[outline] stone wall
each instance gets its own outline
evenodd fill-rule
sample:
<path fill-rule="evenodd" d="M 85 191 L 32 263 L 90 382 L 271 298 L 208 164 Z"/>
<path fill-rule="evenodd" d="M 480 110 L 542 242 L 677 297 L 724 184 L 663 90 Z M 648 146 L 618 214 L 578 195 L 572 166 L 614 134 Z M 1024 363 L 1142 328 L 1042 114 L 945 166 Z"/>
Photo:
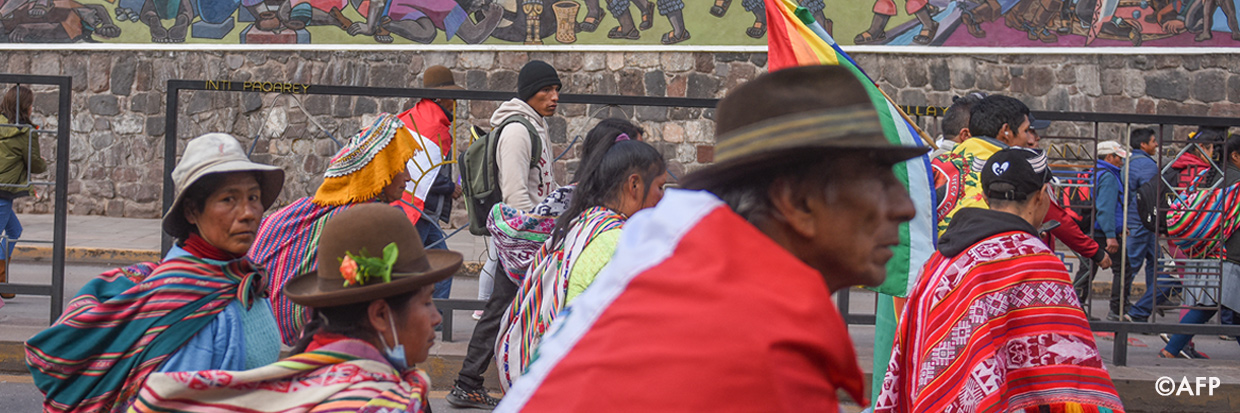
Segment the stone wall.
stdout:
<path fill-rule="evenodd" d="M 440 63 L 453 69 L 459 84 L 475 90 L 514 90 L 518 69 L 531 58 L 548 61 L 560 70 L 568 93 L 704 97 L 721 97 L 732 88 L 766 70 L 766 54 L 705 53 L 459 52 L 278 52 L 6 51 L 0 62 L 0 72 L 73 76 L 72 156 L 69 171 L 70 213 L 150 218 L 160 215 L 166 88 L 168 79 L 260 81 L 387 87 L 416 87 L 423 68 Z M 953 96 L 975 90 L 1006 93 L 1022 99 L 1034 109 L 1128 113 L 1240 116 L 1240 55 L 1164 56 L 1082 55 L 996 55 L 964 56 L 857 54 L 855 59 L 899 104 L 946 106 Z M 178 142 L 209 131 L 229 131 L 254 149 L 254 159 L 284 167 L 289 175 L 279 204 L 312 194 L 321 180 L 320 174 L 337 147 L 329 135 L 343 141 L 354 134 L 366 116 L 382 111 L 397 113 L 411 105 L 406 99 L 196 91 L 180 94 Z M 680 175 L 713 159 L 713 110 L 641 107 L 606 108 L 562 103 L 559 115 L 550 120 L 555 153 L 563 152 L 574 137 L 584 135 L 597 118 L 621 115 L 639 122 L 648 131 L 647 137 L 670 161 L 672 174 Z M 460 119 L 484 127 L 498 102 L 460 102 Z M 57 98 L 51 89 L 36 89 L 36 121 L 52 129 Z M 1091 125 L 1058 123 L 1049 134 L 1066 136 L 1093 134 Z M 19 212 L 48 213 L 50 196 L 20 200 Z M 579 148 L 575 146 L 555 168 L 562 181 L 575 166 Z M 55 144 L 50 134 L 42 139 L 44 157 L 53 161 Z M 1103 129 L 1104 139 L 1119 137 L 1117 124 Z M 938 134 L 937 122 L 926 119 L 924 126 L 930 134 Z"/>

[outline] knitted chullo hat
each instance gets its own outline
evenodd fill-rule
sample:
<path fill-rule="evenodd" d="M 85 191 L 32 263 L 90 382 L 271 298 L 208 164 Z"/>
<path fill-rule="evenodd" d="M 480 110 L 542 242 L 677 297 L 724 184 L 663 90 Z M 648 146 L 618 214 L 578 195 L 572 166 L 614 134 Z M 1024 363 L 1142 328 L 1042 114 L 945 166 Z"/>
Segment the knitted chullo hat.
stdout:
<path fill-rule="evenodd" d="M 518 98 L 526 102 L 540 90 L 547 86 L 558 85 L 562 85 L 561 81 L 553 67 L 545 62 L 537 60 L 531 60 L 521 70 L 518 77 Z"/>
<path fill-rule="evenodd" d="M 325 179 L 318 189 L 313 199 L 314 203 L 325 206 L 351 204 L 374 200 L 398 173 L 406 170 L 406 164 L 416 151 L 422 150 L 410 132 L 398 118 L 388 113 L 382 113 L 370 127 L 364 129 L 333 157 L 325 173 Z"/>

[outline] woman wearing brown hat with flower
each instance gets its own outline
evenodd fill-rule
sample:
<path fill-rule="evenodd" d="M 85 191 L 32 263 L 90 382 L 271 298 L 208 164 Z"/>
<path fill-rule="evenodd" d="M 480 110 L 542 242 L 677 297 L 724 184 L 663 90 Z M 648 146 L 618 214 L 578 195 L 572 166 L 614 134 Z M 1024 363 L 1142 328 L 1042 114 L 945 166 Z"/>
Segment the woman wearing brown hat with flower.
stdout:
<path fill-rule="evenodd" d="M 37 386 L 46 394 L 45 411 L 115 411 L 126 407 L 147 377 L 155 371 L 167 372 L 212 369 L 250 369 L 277 360 L 280 348 L 271 307 L 266 297 L 264 274 L 244 258 L 255 238 L 263 211 L 273 203 L 282 189 L 284 174 L 279 168 L 250 162 L 238 141 L 228 134 L 212 133 L 191 140 L 172 175 L 177 197 L 163 219 L 163 230 L 179 240 L 162 263 L 144 263 L 106 273 L 84 286 L 57 323 L 27 342 L 27 361 Z"/>
<path fill-rule="evenodd" d="M 353 207 L 328 220 L 317 248 L 317 271 L 295 277 L 285 286 L 284 295 L 297 304 L 315 309 L 316 319 L 309 325 L 293 356 L 268 366 L 245 371 L 225 371 L 219 370 L 153 375 L 142 389 L 131 411 L 197 411 L 208 408 L 233 412 L 273 412 L 321 410 L 344 411 L 424 412 L 428 410 L 429 376 L 412 365 L 426 360 L 435 338 L 434 327 L 442 321 L 431 297 L 434 283 L 452 275 L 461 267 L 462 254 L 444 250 L 424 250 L 414 227 L 399 209 L 377 203 Z"/>

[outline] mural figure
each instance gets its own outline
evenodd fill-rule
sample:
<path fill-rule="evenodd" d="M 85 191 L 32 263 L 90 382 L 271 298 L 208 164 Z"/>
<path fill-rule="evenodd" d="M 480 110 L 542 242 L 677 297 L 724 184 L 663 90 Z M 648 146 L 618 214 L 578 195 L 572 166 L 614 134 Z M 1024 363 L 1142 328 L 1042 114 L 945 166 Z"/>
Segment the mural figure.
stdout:
<path fill-rule="evenodd" d="M 1052 19 L 1060 16 L 1064 4 L 1063 0 L 1022 0 L 1006 14 L 1005 22 L 1008 27 L 1026 32 L 1029 40 L 1039 40 L 1045 43 L 1054 43 L 1058 42 L 1057 30 L 1052 30 Z"/>
<path fill-rule="evenodd" d="M 875 0 L 873 8 L 874 15 L 870 28 L 854 37 L 854 43 L 858 45 L 881 43 L 887 39 L 886 27 L 891 17 L 897 14 L 895 0 Z M 916 17 L 921 24 L 923 29 L 913 38 L 913 42 L 923 45 L 928 45 L 935 38 L 940 24 L 931 18 L 940 11 L 938 7 L 928 4 L 928 0 L 905 0 L 905 12 Z"/>
<path fill-rule="evenodd" d="M 962 11 L 961 18 L 968 33 L 975 38 L 982 38 L 986 37 L 986 32 L 981 28 L 981 24 L 996 21 L 1002 14 L 1002 7 L 997 0 L 974 0 L 969 2 L 963 1 L 956 3 L 962 7 Z"/>
<path fill-rule="evenodd" d="M 389 2 L 386 7 L 388 10 L 383 27 L 392 33 L 413 41 L 426 44 L 434 41 L 439 30 L 443 30 L 448 40 L 456 36 L 467 43 L 476 44 L 487 39 L 498 25 L 503 15 L 503 7 L 496 3 L 490 3 L 484 6 L 487 10 L 478 12 L 485 16 L 475 23 L 466 11 L 454 0 L 378 0 L 369 7 L 383 8 L 384 3 Z"/>
<path fill-rule="evenodd" d="M 577 24 L 576 31 L 579 32 L 594 32 L 597 28 L 599 23 L 606 14 L 600 5 L 599 0 L 584 0 L 587 11 L 585 18 Z"/>
<path fill-rule="evenodd" d="M 619 22 L 619 26 L 612 29 L 608 32 L 608 38 L 617 39 L 637 40 L 641 37 L 638 29 L 647 30 L 653 26 L 653 15 L 655 7 L 654 1 L 650 0 L 607 0 L 608 8 Z M 640 25 L 635 25 L 630 9 L 630 3 L 635 3 L 637 7 L 641 12 L 641 21 Z"/>
<path fill-rule="evenodd" d="M 190 4 L 190 0 L 144 0 L 139 13 L 139 20 L 148 26 L 151 34 L 152 42 L 159 43 L 184 43 L 190 25 L 194 18 L 193 6 Z M 172 26 L 164 27 L 162 20 L 174 19 Z"/>
<path fill-rule="evenodd" d="M 1204 20 L 1203 30 L 1195 38 L 1196 41 L 1201 42 L 1212 38 L 1212 29 L 1215 10 L 1221 5 L 1222 10 L 1226 18 L 1228 26 L 1231 31 L 1231 38 L 1234 40 L 1240 40 L 1240 25 L 1237 24 L 1237 18 L 1234 0 L 1203 0 Z"/>
<path fill-rule="evenodd" d="M 44 43 L 91 42 L 95 41 L 92 36 L 96 34 L 101 37 L 112 38 L 119 36 L 122 31 L 113 22 L 104 6 L 96 4 L 82 4 L 73 0 L 37 0 L 28 2 L 23 0 L 0 1 L 0 34 L 11 43 Z"/>
<path fill-rule="evenodd" d="M 746 29 L 746 34 L 755 39 L 764 37 L 766 30 L 766 18 L 765 5 L 762 0 L 742 0 L 742 5 L 746 11 L 755 14 L 755 23 L 750 27 Z M 814 17 L 829 35 L 833 35 L 833 21 L 824 16 L 825 0 L 800 0 L 798 4 L 811 12 Z M 717 17 L 724 17 L 733 0 L 716 0 L 709 13 Z"/>

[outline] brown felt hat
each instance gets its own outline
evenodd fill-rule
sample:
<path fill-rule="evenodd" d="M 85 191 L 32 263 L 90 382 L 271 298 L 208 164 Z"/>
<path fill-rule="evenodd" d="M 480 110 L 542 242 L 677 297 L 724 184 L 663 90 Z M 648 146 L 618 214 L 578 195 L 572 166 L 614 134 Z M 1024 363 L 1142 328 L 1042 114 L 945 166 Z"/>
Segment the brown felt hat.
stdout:
<path fill-rule="evenodd" d="M 381 203 L 368 203 L 351 207 L 327 221 L 317 246 L 316 271 L 297 276 L 285 285 L 283 292 L 292 302 L 309 307 L 319 308 L 332 307 L 375 300 L 410 292 L 452 276 L 462 266 L 463 258 L 459 252 L 444 250 L 424 250 L 420 236 L 405 214 L 397 208 Z M 345 287 L 340 268 L 347 251 L 355 256 L 382 257 L 382 250 L 393 241 L 397 244 L 399 254 L 392 270 L 391 281 L 385 283 L 381 278 L 373 277 L 363 284 Z"/>
<path fill-rule="evenodd" d="M 839 66 L 802 66 L 767 73 L 738 87 L 721 100 L 716 111 L 716 131 L 715 162 L 680 178 L 680 186 L 689 189 L 708 189 L 757 174 L 773 166 L 830 156 L 867 156 L 879 162 L 893 164 L 925 154 L 929 148 L 893 144 L 887 138 L 871 97 L 857 76 L 847 69 Z"/>
<path fill-rule="evenodd" d="M 445 89 L 462 90 L 463 88 L 455 84 L 453 73 L 447 67 L 440 65 L 437 65 L 427 68 L 423 76 L 423 88 Z"/>

